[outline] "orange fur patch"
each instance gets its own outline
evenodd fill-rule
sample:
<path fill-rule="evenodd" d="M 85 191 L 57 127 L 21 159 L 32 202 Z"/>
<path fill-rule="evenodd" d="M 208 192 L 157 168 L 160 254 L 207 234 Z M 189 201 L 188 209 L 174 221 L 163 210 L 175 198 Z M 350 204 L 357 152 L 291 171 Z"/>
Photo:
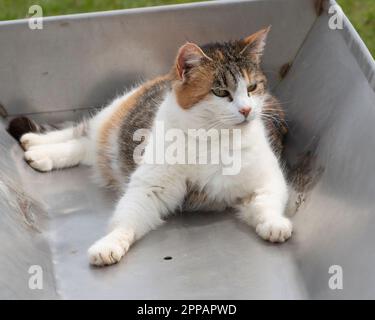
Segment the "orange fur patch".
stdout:
<path fill-rule="evenodd" d="M 242 73 L 244 77 L 244 78 L 247 82 L 249 85 L 250 81 L 250 78 L 248 72 L 248 70 L 244 69 L 242 69 Z"/>
<path fill-rule="evenodd" d="M 189 76 L 189 80 L 186 82 L 177 81 L 174 87 L 178 104 L 185 109 L 191 108 L 195 104 L 202 100 L 211 90 L 214 75 L 212 70 L 199 66 L 194 69 Z"/>

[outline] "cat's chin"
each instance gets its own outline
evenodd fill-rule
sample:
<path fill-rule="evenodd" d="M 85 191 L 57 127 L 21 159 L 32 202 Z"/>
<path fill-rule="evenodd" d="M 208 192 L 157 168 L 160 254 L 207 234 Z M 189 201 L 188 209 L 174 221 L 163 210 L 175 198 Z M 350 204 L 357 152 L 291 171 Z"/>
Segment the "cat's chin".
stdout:
<path fill-rule="evenodd" d="M 258 115 L 254 114 L 255 115 L 250 115 L 250 117 L 247 117 L 247 118 L 243 120 L 238 123 L 237 122 L 237 126 L 242 127 L 248 125 L 252 123 L 256 120 L 259 119 Z"/>
<path fill-rule="evenodd" d="M 231 129 L 240 128 L 248 125 L 254 120 L 252 119 L 245 119 L 234 123 L 223 123 L 223 124 L 220 129 Z"/>
<path fill-rule="evenodd" d="M 250 119 L 245 119 L 237 123 L 234 127 L 243 127 L 248 125 L 254 120 Z"/>

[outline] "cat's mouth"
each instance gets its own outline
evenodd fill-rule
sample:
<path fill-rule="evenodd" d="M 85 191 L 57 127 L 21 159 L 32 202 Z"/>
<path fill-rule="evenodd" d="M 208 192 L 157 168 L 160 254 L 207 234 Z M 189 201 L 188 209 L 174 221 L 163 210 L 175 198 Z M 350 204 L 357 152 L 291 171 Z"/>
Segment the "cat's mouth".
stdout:
<path fill-rule="evenodd" d="M 239 126 L 244 126 L 250 123 L 251 121 L 255 119 L 255 117 L 254 116 L 250 116 L 250 117 L 245 118 L 236 125 Z"/>
<path fill-rule="evenodd" d="M 244 119 L 239 121 L 230 123 L 223 123 L 223 129 L 231 129 L 241 127 L 243 127 L 250 123 L 251 120 L 247 119 Z"/>
<path fill-rule="evenodd" d="M 250 121 L 247 119 L 245 119 L 243 120 L 236 125 L 241 126 L 247 125 Z"/>

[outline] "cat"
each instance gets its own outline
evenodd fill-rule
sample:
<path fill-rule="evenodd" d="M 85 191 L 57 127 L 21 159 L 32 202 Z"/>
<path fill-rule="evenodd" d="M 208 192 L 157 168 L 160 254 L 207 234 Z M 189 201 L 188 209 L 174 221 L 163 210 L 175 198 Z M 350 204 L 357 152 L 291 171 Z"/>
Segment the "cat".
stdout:
<path fill-rule="evenodd" d="M 91 118 L 76 125 L 62 129 L 42 132 L 34 123 L 24 118 L 12 121 L 9 131 L 15 133 L 25 151 L 24 156 L 32 168 L 44 172 L 84 164 L 92 166 L 99 182 L 116 190 L 120 196 L 110 223 L 110 232 L 87 249 L 91 265 L 104 266 L 119 262 L 133 243 L 151 230 L 162 225 L 167 216 L 179 209 L 191 208 L 198 209 L 213 209 L 234 208 L 241 220 L 253 227 L 261 238 L 274 242 L 283 242 L 292 236 L 292 223 L 284 214 L 288 198 L 288 187 L 279 161 L 283 137 L 286 131 L 284 124 L 284 113 L 278 101 L 267 91 L 267 79 L 261 68 L 261 60 L 270 26 L 240 40 L 221 43 L 212 43 L 202 46 L 189 42 L 183 45 L 178 51 L 175 63 L 168 74 L 146 82 L 117 98 Z M 134 134 L 140 129 L 154 129 L 157 122 L 162 122 L 167 129 L 177 128 L 186 135 L 189 129 L 226 129 L 230 131 L 240 130 L 241 167 L 237 174 L 223 175 L 220 164 L 153 164 L 134 161 L 134 151 L 140 143 L 134 140 Z M 16 129 L 17 121 L 30 127 L 29 132 L 23 134 Z M 141 159 L 153 148 L 143 139 L 144 148 Z"/>

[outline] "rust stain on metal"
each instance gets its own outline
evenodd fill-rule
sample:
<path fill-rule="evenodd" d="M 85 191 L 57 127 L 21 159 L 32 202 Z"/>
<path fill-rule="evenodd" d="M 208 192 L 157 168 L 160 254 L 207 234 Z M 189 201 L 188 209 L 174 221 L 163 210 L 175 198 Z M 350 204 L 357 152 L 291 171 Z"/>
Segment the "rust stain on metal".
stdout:
<path fill-rule="evenodd" d="M 0 116 L 4 118 L 5 118 L 9 115 L 8 114 L 4 106 L 0 103 Z"/>
<path fill-rule="evenodd" d="M 5 204 L 6 202 L 11 209 L 11 210 L 19 214 L 24 224 L 28 227 L 41 234 L 41 230 L 39 226 L 38 216 L 41 214 L 46 216 L 46 213 L 44 209 L 44 205 L 35 199 L 31 197 L 23 190 L 22 186 L 15 183 L 10 179 L 4 175 L 0 173 L 0 199 L 3 199 Z"/>
<path fill-rule="evenodd" d="M 316 0 L 315 3 L 315 7 L 317 15 L 319 16 L 323 13 L 324 9 L 324 4 L 325 0 Z"/>
<path fill-rule="evenodd" d="M 288 73 L 290 69 L 292 64 L 289 62 L 285 64 L 280 68 L 279 74 L 281 79 L 284 79 Z"/>
<path fill-rule="evenodd" d="M 316 151 L 318 144 L 318 139 L 317 139 L 308 150 L 300 154 L 297 161 L 294 165 L 289 168 L 288 173 L 288 180 L 289 184 L 292 188 L 288 206 L 289 215 L 293 215 L 297 213 L 301 206 L 306 202 L 310 192 L 316 185 L 320 179 L 325 170 L 323 166 L 317 164 L 317 160 Z"/>

